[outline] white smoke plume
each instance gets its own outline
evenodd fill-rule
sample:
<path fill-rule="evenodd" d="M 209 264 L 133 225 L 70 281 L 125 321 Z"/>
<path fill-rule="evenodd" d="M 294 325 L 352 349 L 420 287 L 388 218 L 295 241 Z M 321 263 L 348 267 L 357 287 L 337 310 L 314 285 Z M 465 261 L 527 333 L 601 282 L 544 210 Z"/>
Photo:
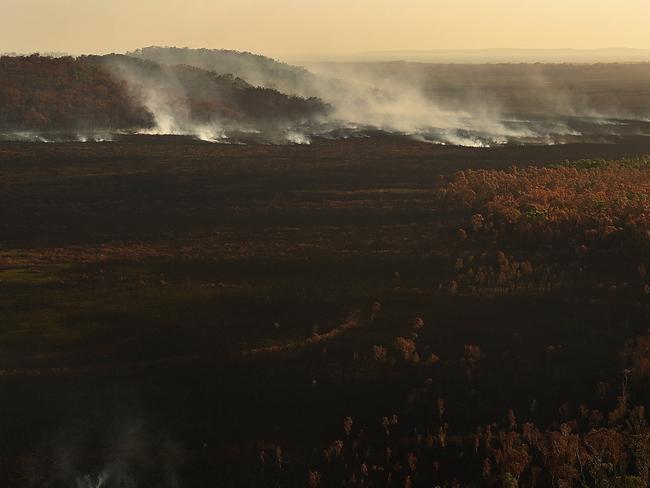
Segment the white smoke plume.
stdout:
<path fill-rule="evenodd" d="M 314 63 L 305 65 L 308 69 L 289 65 L 253 54 L 219 50 L 164 48 L 151 47 L 136 51 L 131 55 L 169 65 L 183 64 L 242 77 L 256 85 L 279 89 L 290 94 L 306 97 L 317 96 L 333 108 L 329 116 L 305 127 L 283 128 L 270 137 L 268 128 L 261 132 L 271 142 L 305 143 L 316 137 L 357 137 L 379 132 L 404 135 L 424 142 L 481 147 L 511 143 L 530 144 L 549 144 L 597 140 L 601 137 L 650 134 L 646 119 L 650 109 L 650 99 L 628 100 L 622 98 L 632 86 L 643 86 L 650 78 L 650 69 L 631 65 L 616 68 L 584 65 L 441 65 L 399 62 L 357 63 Z M 226 129 L 221 140 L 230 138 Z"/>
<path fill-rule="evenodd" d="M 152 122 L 122 130 L 128 133 L 185 136 L 206 142 L 231 143 L 308 144 L 317 138 L 369 137 L 378 134 L 398 135 L 429 143 L 481 147 L 508 144 L 559 144 L 573 142 L 610 142 L 619 137 L 650 135 L 650 64 L 608 65 L 464 65 L 393 62 L 307 63 L 305 68 L 286 64 L 254 54 L 220 50 L 165 48 L 145 48 L 127 56 L 113 55 L 97 58 L 116 80 L 125 84 L 134 102 Z M 107 142 L 119 138 L 121 134 L 95 130 L 73 134 L 41 134 L 23 130 L 1 134 L 0 139 L 46 142 L 69 140 L 84 142 Z"/>
<path fill-rule="evenodd" d="M 97 433 L 92 433 L 81 425 L 69 425 L 61 426 L 60 432 L 37 449 L 33 449 L 23 462 L 24 476 L 32 488 L 56 488 L 60 487 L 81 488 L 141 488 L 149 486 L 158 486 L 162 488 L 180 488 L 181 470 L 187 459 L 186 453 L 181 446 L 159 432 L 141 418 L 130 418 L 130 420 L 123 419 L 110 426 L 101 439 L 95 438 Z"/>

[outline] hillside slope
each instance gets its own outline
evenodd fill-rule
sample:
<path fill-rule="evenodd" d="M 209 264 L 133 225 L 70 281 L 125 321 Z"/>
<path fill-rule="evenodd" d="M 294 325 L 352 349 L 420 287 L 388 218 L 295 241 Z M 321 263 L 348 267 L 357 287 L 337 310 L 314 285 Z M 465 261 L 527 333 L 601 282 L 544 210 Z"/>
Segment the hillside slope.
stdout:
<path fill-rule="evenodd" d="M 112 77 L 100 62 L 86 58 L 76 59 L 71 57 L 53 58 L 34 55 L 27 57 L 0 57 L 0 130 L 76 130 L 82 128 L 112 129 L 150 126 L 154 123 L 152 115 L 132 96 L 126 82 Z"/>
<path fill-rule="evenodd" d="M 244 79 L 252 85 L 261 87 L 270 88 L 289 94 L 295 94 L 303 96 L 313 96 L 317 94 L 317 88 L 321 81 L 309 71 L 301 67 L 291 65 L 260 55 L 247 52 L 219 49 L 198 49 L 151 46 L 127 53 L 128 56 L 151 61 L 167 65 L 187 65 L 215 72 L 221 74 L 230 74 Z"/>
<path fill-rule="evenodd" d="M 242 79 L 187 66 L 167 66 L 119 55 L 52 58 L 35 55 L 27 57 L 1 57 L 0 63 L 0 131 L 138 130 L 149 129 L 172 133 L 186 133 L 191 127 L 202 124 L 225 127 L 261 128 L 279 124 L 300 124 L 326 112 L 327 108 L 320 100 L 289 96 L 272 89 L 254 87 Z"/>

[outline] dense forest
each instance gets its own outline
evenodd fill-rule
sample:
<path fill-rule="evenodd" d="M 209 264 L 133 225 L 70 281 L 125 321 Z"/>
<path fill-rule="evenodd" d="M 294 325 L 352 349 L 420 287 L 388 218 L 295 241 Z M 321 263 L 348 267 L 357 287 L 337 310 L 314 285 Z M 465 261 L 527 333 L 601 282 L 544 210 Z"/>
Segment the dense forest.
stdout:
<path fill-rule="evenodd" d="M 114 129 L 151 126 L 154 118 L 132 95 L 125 81 L 114 78 L 96 59 L 90 58 L 75 59 L 71 57 L 52 58 L 34 55 L 27 57 L 0 57 L 0 130 L 76 130 L 82 128 Z"/>

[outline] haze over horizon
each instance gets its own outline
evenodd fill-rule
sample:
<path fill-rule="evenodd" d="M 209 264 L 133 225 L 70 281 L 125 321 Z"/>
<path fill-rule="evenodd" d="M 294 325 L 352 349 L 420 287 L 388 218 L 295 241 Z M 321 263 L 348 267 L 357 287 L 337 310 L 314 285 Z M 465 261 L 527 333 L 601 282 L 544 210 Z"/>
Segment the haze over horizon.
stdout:
<path fill-rule="evenodd" d="M 475 0 L 403 0 L 398 3 L 393 0 L 314 0 L 310 1 L 286 0 L 267 2 L 248 0 L 156 0 L 127 1 L 73 0 L 5 0 L 0 26 L 0 52 L 66 52 L 71 54 L 121 52 L 148 45 L 168 45 L 232 49 L 259 53 L 285 59 L 356 59 L 366 53 L 501 48 L 524 49 L 595 49 L 616 47 L 650 49 L 650 35 L 646 27 L 650 12 L 650 3 L 645 0 L 604 1 L 573 0 L 569 2 L 532 0 L 528 2 L 497 0 L 489 3 Z"/>

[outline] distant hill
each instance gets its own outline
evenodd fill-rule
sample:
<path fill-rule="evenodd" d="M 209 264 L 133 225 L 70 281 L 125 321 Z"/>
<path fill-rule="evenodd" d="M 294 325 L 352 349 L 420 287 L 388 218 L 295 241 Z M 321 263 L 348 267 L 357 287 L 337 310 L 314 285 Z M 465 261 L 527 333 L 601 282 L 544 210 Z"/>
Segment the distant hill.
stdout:
<path fill-rule="evenodd" d="M 155 128 L 183 131 L 186 126 L 200 124 L 216 124 L 234 126 L 256 127 L 260 125 L 301 123 L 326 112 L 328 107 L 319 100 L 289 96 L 272 89 L 254 87 L 242 79 L 187 66 L 168 66 L 120 55 L 51 58 L 35 55 L 24 57 L 0 57 L 0 130 L 91 130 Z"/>
<path fill-rule="evenodd" d="M 473 113 L 480 117 L 487 113 L 526 116 L 576 116 L 635 118 L 646 120 L 650 118 L 650 63 L 617 64 L 611 63 L 583 64 L 523 64 L 519 63 L 485 64 L 472 63 L 460 64 L 441 64 L 399 61 L 393 62 L 315 62 L 309 66 L 314 73 L 329 76 L 335 75 L 344 80 L 353 79 L 359 82 L 375 83 L 397 97 L 417 86 L 419 95 L 438 109 L 456 113 Z"/>
<path fill-rule="evenodd" d="M 609 63 L 650 62 L 650 50 L 646 49 L 613 48 L 597 49 L 524 49 L 497 48 L 493 49 L 447 49 L 396 51 L 368 51 L 346 56 L 330 57 L 324 57 L 314 61 L 393 61 L 400 60 L 416 62 L 437 63 L 541 63 Z"/>
<path fill-rule="evenodd" d="M 341 80 L 336 72 L 315 74 L 302 67 L 290 65 L 267 57 L 251 53 L 228 50 L 179 48 L 173 47 L 147 47 L 127 54 L 127 56 L 156 62 L 162 65 L 173 66 L 185 65 L 213 71 L 222 75 L 228 74 L 245 80 L 252 85 L 277 90 L 283 93 L 310 98 L 317 98 L 331 105 L 338 116 L 349 119 L 363 111 L 368 111 L 370 106 L 375 104 L 377 100 L 390 96 L 366 81 L 359 83 L 353 79 Z"/>
<path fill-rule="evenodd" d="M 329 107 L 317 98 L 304 98 L 285 94 L 275 89 L 253 86 L 244 79 L 228 74 L 222 74 L 188 65 L 168 65 L 148 60 L 139 59 L 124 55 L 110 55 L 102 58 L 103 63 L 113 75 L 126 81 L 133 89 L 138 91 L 147 108 L 156 116 L 173 117 L 177 122 L 208 123 L 217 121 L 227 125 L 242 124 L 254 127 L 269 124 L 279 124 L 302 123 L 327 112 Z"/>
<path fill-rule="evenodd" d="M 214 49 L 197 49 L 170 47 L 158 47 L 152 46 L 127 53 L 128 56 L 168 65 L 187 65 L 215 72 L 223 75 L 228 74 L 245 79 L 250 85 L 274 89 L 287 94 L 295 94 L 308 97 L 318 95 L 316 87 L 320 82 L 314 75 L 302 67 L 294 66 L 257 54 L 230 50 Z"/>

